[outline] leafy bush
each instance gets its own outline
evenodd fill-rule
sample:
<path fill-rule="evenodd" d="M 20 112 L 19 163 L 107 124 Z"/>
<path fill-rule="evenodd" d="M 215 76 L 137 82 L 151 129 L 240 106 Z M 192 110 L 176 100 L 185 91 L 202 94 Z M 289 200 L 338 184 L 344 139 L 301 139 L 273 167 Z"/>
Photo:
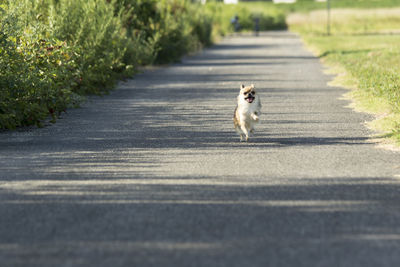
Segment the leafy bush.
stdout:
<path fill-rule="evenodd" d="M 27 17 L 22 15 L 22 9 L 31 3 L 25 2 L 19 5 L 13 6 L 1 21 L 0 41 L 1 45 L 0 54 L 0 85 L 2 89 L 0 95 L 0 128 L 13 128 L 20 126 L 35 124 L 40 126 L 40 122 L 50 114 L 54 120 L 57 114 L 72 104 L 76 98 L 70 90 L 74 85 L 74 74 L 76 54 L 73 49 L 63 42 L 54 38 L 47 38 L 43 35 L 39 22 L 33 23 L 31 28 L 22 28 L 22 24 Z M 29 6 L 33 10 L 34 6 Z"/>
<path fill-rule="evenodd" d="M 266 2 L 248 2 L 250 3 L 241 2 L 236 5 L 226 5 L 219 2 L 211 2 L 206 5 L 207 12 L 212 15 L 213 21 L 213 36 L 223 36 L 230 33 L 234 30 L 230 20 L 235 16 L 239 17 L 240 30 L 245 31 L 253 31 L 255 27 L 255 22 L 257 18 L 259 21 L 259 31 L 272 30 L 279 30 L 287 28 L 285 20 L 286 18 L 286 12 L 284 9 L 278 8 L 274 4 Z"/>
<path fill-rule="evenodd" d="M 110 89 L 117 78 L 123 75 L 131 75 L 140 55 L 147 52 L 146 43 L 137 36 L 128 37 L 123 24 L 129 12 L 121 8 L 117 13 L 113 4 L 101 0 L 85 1 L 60 0 L 56 2 L 49 0 L 23 0 L 21 1 L 10 1 L 1 6 L 0 31 L 0 85 L 2 89 L 0 93 L 0 129 L 8 129 L 32 124 L 41 125 L 41 121 L 50 115 L 53 121 L 68 107 L 78 105 L 83 99 L 82 95 L 89 93 L 103 93 Z"/>
<path fill-rule="evenodd" d="M 136 35 L 141 35 L 148 45 L 147 49 L 150 45 L 153 57 L 146 56 L 151 59 L 156 63 L 166 63 L 177 60 L 183 55 L 189 52 L 211 44 L 213 39 L 211 35 L 213 25 L 212 16 L 205 12 L 204 8 L 199 4 L 192 3 L 184 0 L 163 0 L 159 1 L 153 0 L 119 0 L 116 5 L 120 8 L 131 9 L 132 11 L 127 23 L 129 32 L 133 32 Z M 152 60 L 144 59 L 143 62 L 148 63 Z"/>
<path fill-rule="evenodd" d="M 205 6 L 186 0 L 0 0 L 0 85 L 2 89 L 0 93 L 0 130 L 35 124 L 40 126 L 42 121 L 50 115 L 53 122 L 67 107 L 78 105 L 86 94 L 102 94 L 111 89 L 117 79 L 134 74 L 138 66 L 155 63 L 166 63 L 175 61 L 185 54 L 211 44 L 217 36 L 226 34 L 233 31 L 230 20 L 235 14 L 239 14 L 242 30 L 252 30 L 255 16 L 253 11 L 242 5 L 226 6 L 221 3 L 210 3 Z M 281 27 L 283 19 L 269 9 L 260 13 L 261 30 Z"/>
<path fill-rule="evenodd" d="M 108 3 L 102 0 L 95 0 L 91 1 L 83 0 L 63 0 L 57 5 L 52 6 L 50 10 L 49 23 L 52 32 L 55 38 L 63 40 L 75 47 L 79 48 L 80 57 L 78 61 L 81 82 L 79 88 L 79 93 L 101 93 L 108 90 L 113 84 L 117 73 L 123 73 L 133 67 L 123 61 L 128 46 L 133 45 L 133 41 L 128 38 L 122 25 L 123 21 L 124 10 L 122 9 L 115 15 L 114 5 Z"/>

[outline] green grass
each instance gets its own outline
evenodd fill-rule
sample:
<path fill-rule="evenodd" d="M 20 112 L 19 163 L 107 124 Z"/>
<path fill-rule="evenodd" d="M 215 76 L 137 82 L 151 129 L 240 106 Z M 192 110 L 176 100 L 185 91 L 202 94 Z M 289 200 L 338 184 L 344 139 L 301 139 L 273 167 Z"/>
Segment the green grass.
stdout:
<path fill-rule="evenodd" d="M 299 12 L 302 13 L 307 13 L 311 11 L 318 10 L 326 9 L 328 3 L 324 2 L 317 2 L 314 0 L 297 0 L 297 2 L 292 4 L 275 4 L 271 1 L 260 1 L 240 2 L 238 6 L 246 7 L 252 12 L 256 13 L 269 12 L 272 10 L 276 12 L 287 14 Z M 399 0 L 330 0 L 330 5 L 332 9 L 343 8 L 360 8 L 364 9 L 387 8 L 396 7 L 400 6 Z"/>
<path fill-rule="evenodd" d="M 398 0 L 330 0 L 330 5 L 332 9 L 339 8 L 361 8 L 365 9 L 384 8 L 396 7 L 400 4 Z M 326 9 L 327 3 L 325 2 L 317 2 L 313 0 L 299 0 L 293 4 L 280 4 L 274 5 L 289 13 L 300 12 L 308 12 L 314 10 L 322 9 Z M 265 4 L 265 2 L 259 2 L 255 5 L 261 5 Z M 267 3 L 270 5 L 273 3 Z"/>
<path fill-rule="evenodd" d="M 306 44 L 339 76 L 333 81 L 334 85 L 343 86 L 354 89 L 348 94 L 355 102 L 355 109 L 369 112 L 376 115 L 376 120 L 369 124 L 372 128 L 381 132 L 383 137 L 388 137 L 400 145 L 400 30 L 400 8 L 392 8 L 388 9 L 333 9 L 332 16 L 331 36 L 326 35 L 326 13 L 322 11 L 313 11 L 306 13 L 290 14 L 287 21 L 291 30 L 300 33 Z M 388 5 L 393 3 L 386 1 Z"/>
<path fill-rule="evenodd" d="M 399 7 L 379 9 L 333 9 L 330 14 L 330 33 L 335 36 L 344 34 L 349 35 L 395 33 L 400 33 L 400 2 Z M 287 18 L 287 22 L 290 26 L 291 30 L 301 33 L 303 36 L 318 35 L 323 35 L 327 33 L 327 14 L 326 10 L 314 10 L 307 13 L 299 13 L 289 14 Z"/>

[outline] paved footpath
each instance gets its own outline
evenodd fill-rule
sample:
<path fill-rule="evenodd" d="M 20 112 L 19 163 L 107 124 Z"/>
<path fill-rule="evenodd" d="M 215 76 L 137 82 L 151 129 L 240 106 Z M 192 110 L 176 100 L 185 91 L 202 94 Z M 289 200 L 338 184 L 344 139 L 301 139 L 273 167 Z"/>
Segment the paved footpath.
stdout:
<path fill-rule="evenodd" d="M 231 37 L 197 55 L 185 58 L 182 63 L 147 71 L 122 84 L 107 97 L 94 97 L 80 109 L 70 110 L 54 125 L 39 129 L 0 133 L 0 265 L 7 267 L 29 266 L 52 267 L 72 266 L 203 267 L 327 266 L 336 267 L 398 266 L 400 262 L 400 153 L 380 149 L 368 138 L 372 133 L 364 127 L 364 122 L 373 119 L 368 115 L 352 111 L 342 96 L 347 90 L 326 86 L 332 77 L 325 75 L 318 59 L 305 49 L 297 35 L 285 32 L 271 32 L 256 36 Z M 241 143 L 233 129 L 232 116 L 240 83 L 255 83 L 262 98 L 263 109 L 262 121 L 250 143 Z"/>

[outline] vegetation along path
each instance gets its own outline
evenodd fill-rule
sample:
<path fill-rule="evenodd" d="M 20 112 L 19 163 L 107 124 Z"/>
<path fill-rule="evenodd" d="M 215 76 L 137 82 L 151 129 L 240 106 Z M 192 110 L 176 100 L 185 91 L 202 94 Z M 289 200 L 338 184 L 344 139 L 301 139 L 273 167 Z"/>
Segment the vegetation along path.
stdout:
<path fill-rule="evenodd" d="M 332 77 L 325 75 L 319 60 L 306 51 L 297 35 L 286 32 L 267 32 L 258 37 L 248 36 L 230 37 L 197 55 L 185 58 L 182 63 L 147 71 L 122 84 L 109 95 L 86 103 L 82 108 L 70 111 L 54 125 L 35 130 L 4 132 L 0 134 L 0 259 L 2 266 L 237 266 L 397 266 L 400 260 L 400 153 L 378 148 L 369 138 L 372 133 L 363 124 L 372 117 L 351 110 L 342 96 L 347 90 L 326 86 Z M 263 105 L 262 121 L 250 143 L 241 143 L 233 129 L 232 116 L 240 83 L 255 83 L 261 96 Z"/>

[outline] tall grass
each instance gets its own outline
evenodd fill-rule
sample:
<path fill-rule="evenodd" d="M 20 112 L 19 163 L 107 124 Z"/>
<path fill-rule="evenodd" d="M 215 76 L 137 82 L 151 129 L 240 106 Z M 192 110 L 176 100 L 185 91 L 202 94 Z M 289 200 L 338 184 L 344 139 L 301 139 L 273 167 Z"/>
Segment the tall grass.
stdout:
<path fill-rule="evenodd" d="M 333 9 L 341 9 L 345 8 L 348 9 L 350 8 L 363 9 L 390 8 L 399 6 L 399 0 L 330 0 L 330 7 Z M 327 8 L 327 2 L 318 2 L 314 0 L 298 0 L 292 4 L 279 4 L 273 5 L 283 11 L 287 14 L 292 13 L 307 13 L 311 11 L 325 9 Z M 264 6 L 265 4 L 272 5 L 272 3 L 260 2 L 251 2 L 248 4 L 253 5 L 253 3 Z"/>
<path fill-rule="evenodd" d="M 346 34 L 350 35 L 361 34 L 390 33 L 400 33 L 400 8 L 386 8 L 384 9 L 335 9 L 331 10 L 330 20 L 331 28 L 331 34 L 335 35 L 342 34 Z M 308 13 L 295 13 L 288 16 L 287 20 L 291 30 L 300 32 L 305 35 L 317 35 L 326 34 L 327 11 L 323 10 L 316 10 Z"/>

